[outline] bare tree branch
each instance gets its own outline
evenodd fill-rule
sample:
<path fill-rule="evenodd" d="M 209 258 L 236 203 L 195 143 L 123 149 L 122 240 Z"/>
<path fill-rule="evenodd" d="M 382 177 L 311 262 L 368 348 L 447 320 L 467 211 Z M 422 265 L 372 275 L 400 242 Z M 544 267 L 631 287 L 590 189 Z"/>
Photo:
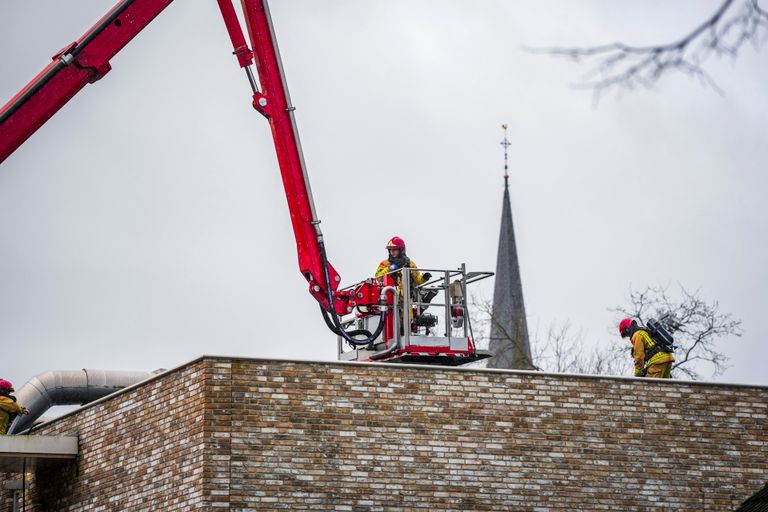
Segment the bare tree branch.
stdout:
<path fill-rule="evenodd" d="M 537 355 L 536 364 L 544 370 L 550 372 L 607 375 L 625 375 L 631 368 L 631 359 L 626 356 L 628 351 L 614 343 L 604 344 L 587 342 L 581 331 L 573 332 L 571 322 L 567 321 L 561 324 L 554 324 L 549 327 L 546 337 L 542 340 L 537 332 L 533 339 L 534 350 Z"/>
<path fill-rule="evenodd" d="M 733 318 L 731 314 L 721 312 L 717 301 L 709 302 L 702 298 L 699 290 L 692 292 L 681 286 L 674 296 L 665 287 L 648 287 L 642 290 L 630 290 L 626 305 L 613 307 L 611 311 L 636 319 L 643 325 L 651 319 L 661 320 L 674 335 L 677 347 L 673 369 L 676 373 L 690 379 L 699 379 L 703 367 L 712 367 L 713 376 L 719 376 L 728 366 L 728 357 L 721 351 L 719 344 L 731 337 L 741 337 L 741 321 Z M 631 347 L 628 343 L 609 342 L 605 344 L 587 342 L 580 331 L 574 332 L 570 322 L 551 324 L 542 336 L 537 329 L 531 339 L 533 367 L 541 371 L 563 373 L 576 373 L 606 375 L 630 375 L 633 367 Z M 473 297 L 472 322 L 478 347 L 487 347 L 490 327 L 495 324 L 501 335 L 510 340 L 513 347 L 517 342 L 503 327 L 494 321 L 491 301 Z"/>
<path fill-rule="evenodd" d="M 520 360 L 527 360 L 526 351 L 522 345 L 522 340 L 507 331 L 503 323 L 498 321 L 493 313 L 493 305 L 490 301 L 473 297 L 472 302 L 473 302 L 472 311 L 476 312 L 471 320 L 472 324 L 478 332 L 476 339 L 479 337 L 482 345 L 489 346 L 489 338 L 490 326 L 496 327 L 502 338 L 511 341 L 506 350 L 511 350 L 516 352 Z M 526 361 L 532 367 L 537 370 L 542 370 L 532 361 Z"/>
<path fill-rule="evenodd" d="M 559 324 L 551 324 L 544 335 L 540 337 L 538 329 L 531 338 L 532 365 L 536 370 L 555 373 L 572 373 L 614 375 L 627 374 L 631 366 L 625 349 L 619 350 L 616 344 L 610 344 L 606 347 L 594 344 L 585 344 L 582 333 L 573 331 L 569 321 Z M 489 342 L 488 336 L 491 326 L 497 327 L 500 334 L 511 342 L 510 347 L 519 346 L 518 342 L 498 323 L 494 320 L 492 304 L 490 301 L 473 297 L 472 322 L 476 344 L 480 347 L 487 347 Z"/>
<path fill-rule="evenodd" d="M 745 44 L 750 43 L 757 50 L 764 41 L 764 36 L 768 31 L 768 12 L 760 7 L 759 0 L 724 0 L 715 13 L 685 36 L 671 43 L 651 46 L 635 46 L 620 42 L 589 47 L 525 48 L 531 52 L 566 57 L 578 62 L 587 62 L 592 67 L 575 87 L 593 90 L 595 102 L 611 90 L 624 91 L 641 87 L 652 88 L 667 71 L 677 71 L 691 77 L 704 86 L 722 94 L 721 89 L 703 67 L 704 62 L 713 55 L 735 58 Z"/>
<path fill-rule="evenodd" d="M 713 376 L 719 376 L 728 366 L 728 358 L 717 346 L 717 342 L 733 337 L 740 337 L 742 333 L 741 322 L 730 314 L 720 312 L 719 305 L 716 301 L 709 303 L 700 297 L 699 291 L 691 292 L 681 286 L 677 300 L 670 296 L 666 288 L 660 287 L 649 287 L 641 291 L 630 290 L 627 305 L 614 307 L 611 311 L 636 319 L 643 325 L 651 318 L 667 320 L 667 327 L 673 333 L 678 349 L 675 353 L 676 360 L 672 368 L 692 379 L 700 378 L 699 363 L 706 363 L 713 368 Z"/>

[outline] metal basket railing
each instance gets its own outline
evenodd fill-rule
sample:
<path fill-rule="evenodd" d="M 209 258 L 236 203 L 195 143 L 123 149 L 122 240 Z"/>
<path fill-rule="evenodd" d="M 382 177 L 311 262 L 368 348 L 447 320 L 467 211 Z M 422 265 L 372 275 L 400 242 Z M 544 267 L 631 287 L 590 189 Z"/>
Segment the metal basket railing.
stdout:
<path fill-rule="evenodd" d="M 383 282 L 386 276 L 391 276 L 398 291 L 394 296 L 392 307 L 395 312 L 392 316 L 394 337 L 384 346 L 379 346 L 384 340 L 372 344 L 373 352 L 390 351 L 396 348 L 406 349 L 414 342 L 423 341 L 430 332 L 430 328 L 437 328 L 441 320 L 445 331 L 443 336 L 433 336 L 429 339 L 445 338 L 445 345 L 450 346 L 455 338 L 474 339 L 467 302 L 467 286 L 478 281 L 493 276 L 492 272 L 467 272 L 464 263 L 458 269 L 403 268 L 397 269 L 375 277 Z M 357 312 L 353 318 L 344 317 L 343 322 L 348 326 L 356 322 L 363 323 L 369 319 L 373 320 L 373 315 Z M 431 274 L 428 280 L 417 284 L 412 280 L 417 272 L 422 276 L 427 273 Z M 339 337 L 339 356 L 344 352 L 344 341 Z M 439 309 L 440 313 L 433 315 L 425 313 L 430 308 Z M 359 283 L 343 289 L 347 290 L 355 288 Z M 441 300 L 435 301 L 441 295 Z M 421 335 L 422 329 L 426 335 Z M 424 300 L 430 296 L 430 300 Z"/>

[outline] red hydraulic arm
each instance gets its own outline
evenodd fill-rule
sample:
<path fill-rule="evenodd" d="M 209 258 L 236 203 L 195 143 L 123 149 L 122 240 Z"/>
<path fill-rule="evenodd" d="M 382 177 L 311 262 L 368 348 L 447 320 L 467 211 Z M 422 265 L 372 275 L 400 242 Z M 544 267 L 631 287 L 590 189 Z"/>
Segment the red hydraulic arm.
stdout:
<path fill-rule="evenodd" d="M 245 68 L 253 93 L 253 107 L 269 120 L 295 235 L 300 270 L 309 283 L 309 292 L 319 301 L 327 325 L 335 333 L 354 345 L 365 345 L 377 338 L 385 326 L 386 308 L 381 307 L 379 324 L 373 333 L 366 330 L 344 331 L 339 316 L 351 311 L 353 306 L 363 303 L 375 306 L 382 300 L 379 282 L 370 282 L 350 292 L 337 292 L 341 278 L 328 262 L 319 220 L 316 213 L 297 128 L 275 37 L 267 0 L 241 0 L 243 12 L 253 52 L 247 46 L 231 0 L 217 0 L 240 66 Z M 261 90 L 257 86 L 249 67 L 252 54 L 255 58 Z"/>
<path fill-rule="evenodd" d="M 355 344 L 362 344 L 378 336 L 379 328 L 373 336 L 369 331 L 345 332 L 341 327 L 338 315 L 351 311 L 350 292 L 337 293 L 340 277 L 327 260 L 323 239 L 315 209 L 295 121 L 266 0 L 241 0 L 243 12 L 251 45 L 249 49 L 231 0 L 217 0 L 239 64 L 246 72 L 253 94 L 253 107 L 268 119 L 272 132 L 296 241 L 300 271 L 309 283 L 309 291 L 321 305 L 328 325 L 335 332 Z M 109 61 L 116 54 L 170 4 L 172 0 L 121 0 L 96 24 L 79 39 L 56 54 L 50 64 L 0 110 L 0 164 L 87 84 L 99 80 L 111 69 Z M 378 286 L 373 282 L 363 293 L 356 293 L 357 299 L 364 296 L 370 304 L 377 296 Z M 258 85 L 250 67 L 255 61 L 259 79 Z M 384 324 L 383 307 L 380 325 Z M 351 337 L 363 335 L 365 339 Z"/>
<path fill-rule="evenodd" d="M 253 107 L 269 120 L 296 239 L 300 271 L 309 282 L 311 294 L 327 309 L 336 309 L 342 314 L 346 312 L 346 305 L 343 300 L 336 304 L 329 304 L 328 292 L 335 292 L 341 279 L 325 257 L 323 239 L 315 209 L 293 112 L 294 108 L 291 104 L 266 0 L 242 0 L 242 7 L 253 51 L 248 49 L 231 0 L 217 0 L 240 66 L 246 69 L 253 92 Z M 251 54 L 255 56 L 261 91 L 256 85 L 249 68 Z M 325 270 L 329 273 L 330 283 L 326 282 Z"/>

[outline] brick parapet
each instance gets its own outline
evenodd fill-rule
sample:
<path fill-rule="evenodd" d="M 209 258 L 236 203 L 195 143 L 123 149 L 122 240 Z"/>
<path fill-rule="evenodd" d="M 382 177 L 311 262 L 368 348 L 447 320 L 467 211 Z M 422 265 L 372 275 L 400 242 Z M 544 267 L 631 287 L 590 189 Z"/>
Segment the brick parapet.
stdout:
<path fill-rule="evenodd" d="M 629 380 L 601 379 L 505 372 L 432 370 L 375 366 L 245 361 L 232 370 L 232 380 L 242 383 L 242 402 L 232 407 L 248 413 L 232 425 L 232 454 L 244 461 L 232 467 L 232 501 L 238 510 L 311 506 L 330 510 L 337 506 L 363 510 L 410 508 L 471 510 L 522 510 L 536 506 L 553 509 L 642 510 L 662 503 L 681 510 L 727 510 L 763 485 L 767 474 L 766 389 Z"/>
<path fill-rule="evenodd" d="M 77 468 L 61 470 L 57 492 L 68 498 L 48 510 L 186 510 L 196 508 L 245 511 L 294 508 L 320 510 L 648 510 L 659 506 L 673 510 L 730 510 L 763 486 L 768 478 L 768 388 L 758 387 L 543 374 L 523 372 L 203 357 L 151 381 L 41 427 L 47 433 L 81 432 L 83 452 Z M 39 484 L 56 480 L 39 474 L 32 483 L 34 496 L 42 495 Z M 146 433 L 142 444 L 130 435 L 136 428 Z M 195 413 L 179 416 L 181 408 Z M 157 502 L 157 495 L 172 496 Z"/>

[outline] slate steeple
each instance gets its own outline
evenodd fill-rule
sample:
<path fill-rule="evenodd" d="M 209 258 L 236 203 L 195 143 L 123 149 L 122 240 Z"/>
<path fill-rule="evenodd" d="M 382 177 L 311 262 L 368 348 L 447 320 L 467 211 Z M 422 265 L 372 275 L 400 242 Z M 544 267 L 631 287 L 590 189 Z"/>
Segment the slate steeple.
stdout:
<path fill-rule="evenodd" d="M 515 239 L 509 190 L 508 161 L 508 148 L 510 144 L 507 138 L 507 125 L 503 124 L 504 140 L 500 143 L 504 148 L 504 189 L 502 213 L 492 311 L 490 341 L 490 351 L 495 354 L 488 362 L 488 368 L 534 369 L 530 347 L 520 271 Z"/>

